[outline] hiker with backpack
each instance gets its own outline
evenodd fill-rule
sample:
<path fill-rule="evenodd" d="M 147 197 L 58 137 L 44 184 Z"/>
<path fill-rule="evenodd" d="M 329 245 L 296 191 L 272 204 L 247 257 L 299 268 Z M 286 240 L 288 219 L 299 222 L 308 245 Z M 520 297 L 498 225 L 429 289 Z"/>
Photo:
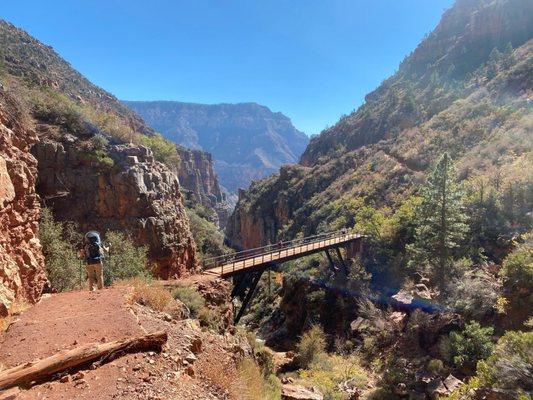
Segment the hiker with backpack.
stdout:
<path fill-rule="evenodd" d="M 89 231 L 84 238 L 84 246 L 81 252 L 81 256 L 86 260 L 86 269 L 89 280 L 89 290 L 93 291 L 95 280 L 98 289 L 102 289 L 104 285 L 103 282 L 103 266 L 104 252 L 109 252 L 109 247 L 105 247 L 101 241 L 99 233 L 95 231 Z"/>

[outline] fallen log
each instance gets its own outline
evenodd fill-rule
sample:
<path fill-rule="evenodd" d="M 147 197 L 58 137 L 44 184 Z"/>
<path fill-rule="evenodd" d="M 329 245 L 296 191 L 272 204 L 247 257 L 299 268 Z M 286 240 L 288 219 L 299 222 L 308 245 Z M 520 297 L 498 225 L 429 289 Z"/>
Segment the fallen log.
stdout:
<path fill-rule="evenodd" d="M 150 350 L 160 350 L 167 340 L 167 334 L 163 331 L 157 332 L 123 340 L 106 343 L 93 343 L 80 346 L 70 350 L 65 350 L 46 358 L 17 366 L 0 372 L 0 390 L 4 390 L 15 386 L 26 387 L 48 380 L 56 374 L 84 366 L 96 362 L 101 364 L 117 358 L 126 353 Z"/>

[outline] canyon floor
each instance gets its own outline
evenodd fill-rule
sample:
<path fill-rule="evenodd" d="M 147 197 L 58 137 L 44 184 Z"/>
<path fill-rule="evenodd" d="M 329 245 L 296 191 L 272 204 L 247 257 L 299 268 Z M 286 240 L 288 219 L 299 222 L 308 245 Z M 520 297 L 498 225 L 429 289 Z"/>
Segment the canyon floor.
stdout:
<path fill-rule="evenodd" d="M 239 346 L 234 336 L 228 334 L 222 335 L 202 331 L 196 321 L 190 319 L 180 320 L 169 319 L 167 315 L 137 304 L 131 300 L 131 289 L 127 287 L 111 287 L 97 292 L 80 291 L 49 295 L 38 303 L 14 318 L 6 331 L 0 337 L 0 370 L 50 356 L 62 350 L 89 343 L 113 341 L 163 329 L 168 333 L 168 340 L 161 353 L 150 352 L 124 355 L 113 361 L 94 369 L 75 371 L 55 377 L 52 381 L 34 386 L 27 390 L 14 391 L 13 397 L 0 394 L 0 399 L 11 398 L 19 400 L 40 399 L 152 399 L 223 399 L 228 396 L 203 375 L 211 373 L 215 376 L 227 368 L 232 368 L 235 348 Z M 196 349 L 192 354 L 193 342 L 201 343 L 201 349 Z"/>

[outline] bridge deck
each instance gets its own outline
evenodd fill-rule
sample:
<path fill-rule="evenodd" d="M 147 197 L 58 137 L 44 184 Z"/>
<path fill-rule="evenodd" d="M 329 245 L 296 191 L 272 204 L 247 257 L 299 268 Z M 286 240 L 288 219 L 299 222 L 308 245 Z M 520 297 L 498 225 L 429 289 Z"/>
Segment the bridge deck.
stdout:
<path fill-rule="evenodd" d="M 340 246 L 360 239 L 363 236 L 359 234 L 346 233 L 337 236 L 325 238 L 319 238 L 315 241 L 278 248 L 273 250 L 271 245 L 268 251 L 258 254 L 251 255 L 251 257 L 224 263 L 215 267 L 204 270 L 204 274 L 220 276 L 221 277 L 230 277 L 246 271 L 265 268 L 272 262 L 280 263 L 322 251 Z"/>

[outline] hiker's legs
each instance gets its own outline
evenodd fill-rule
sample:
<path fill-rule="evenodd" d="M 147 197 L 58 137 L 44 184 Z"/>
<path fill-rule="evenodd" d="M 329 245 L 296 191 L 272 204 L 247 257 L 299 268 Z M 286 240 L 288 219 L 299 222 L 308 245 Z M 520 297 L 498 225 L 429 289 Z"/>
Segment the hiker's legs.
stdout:
<path fill-rule="evenodd" d="M 86 264 L 86 269 L 88 277 L 89 283 L 89 291 L 92 291 L 94 286 L 95 280 L 95 273 L 94 264 L 88 264 L 87 266 Z"/>
<path fill-rule="evenodd" d="M 103 266 L 101 262 L 97 264 L 94 264 L 94 269 L 96 277 L 98 290 L 103 288 Z"/>

